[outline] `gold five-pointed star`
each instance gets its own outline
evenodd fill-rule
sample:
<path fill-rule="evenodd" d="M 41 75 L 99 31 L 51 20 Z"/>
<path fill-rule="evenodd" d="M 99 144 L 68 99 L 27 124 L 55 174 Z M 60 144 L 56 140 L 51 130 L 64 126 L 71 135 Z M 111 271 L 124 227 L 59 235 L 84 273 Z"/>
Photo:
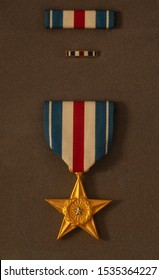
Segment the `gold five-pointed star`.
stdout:
<path fill-rule="evenodd" d="M 104 207 L 109 204 L 112 200 L 102 200 L 88 199 L 85 192 L 80 178 L 81 174 L 77 172 L 77 179 L 74 187 L 70 197 L 69 199 L 46 199 L 46 200 L 51 206 L 55 208 L 64 215 L 64 216 L 60 230 L 57 239 L 61 238 L 62 237 L 77 227 L 80 227 L 94 237 L 94 238 L 99 239 L 98 235 L 94 221 L 93 216 L 94 215 Z"/>

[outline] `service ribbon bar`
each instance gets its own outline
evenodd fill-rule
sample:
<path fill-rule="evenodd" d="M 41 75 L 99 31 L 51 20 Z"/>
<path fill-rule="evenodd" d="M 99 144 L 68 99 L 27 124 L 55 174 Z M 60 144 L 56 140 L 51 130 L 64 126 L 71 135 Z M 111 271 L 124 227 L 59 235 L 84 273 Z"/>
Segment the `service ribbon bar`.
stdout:
<path fill-rule="evenodd" d="M 74 57 L 72 58 L 77 57 L 78 59 L 78 57 L 82 58 L 83 57 L 88 57 L 92 58 L 98 56 L 99 54 L 100 53 L 94 50 L 75 50 L 77 51 L 73 50 L 68 50 L 65 52 L 65 56 L 68 57 Z"/>
<path fill-rule="evenodd" d="M 113 131 L 113 119 L 114 103 L 109 101 L 46 101 L 44 105 L 44 123 L 46 140 L 50 148 L 63 159 L 73 172 L 85 172 L 98 160 L 108 153 L 112 143 Z"/>
<path fill-rule="evenodd" d="M 109 29 L 114 28 L 114 11 L 112 10 L 48 10 L 46 11 L 45 12 L 45 26 L 46 28 L 55 29 Z"/>

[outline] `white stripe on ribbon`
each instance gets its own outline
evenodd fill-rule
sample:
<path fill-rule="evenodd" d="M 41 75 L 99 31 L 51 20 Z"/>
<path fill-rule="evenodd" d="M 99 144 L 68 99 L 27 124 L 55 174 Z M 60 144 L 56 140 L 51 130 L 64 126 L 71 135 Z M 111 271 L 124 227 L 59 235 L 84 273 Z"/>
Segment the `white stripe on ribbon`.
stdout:
<path fill-rule="evenodd" d="M 92 29 L 92 28 L 96 28 L 96 11 L 94 10 L 91 11 L 87 10 L 85 12 L 85 28 Z"/>
<path fill-rule="evenodd" d="M 53 14 L 53 12 L 54 11 L 50 10 L 50 29 L 54 28 L 53 27 L 53 16 L 52 18 Z"/>
<path fill-rule="evenodd" d="M 106 104 L 106 155 L 108 152 L 108 148 L 109 134 L 109 101 L 107 101 Z"/>
<path fill-rule="evenodd" d="M 85 102 L 84 121 L 84 170 L 86 170 L 88 169 L 94 164 L 95 160 L 95 104 L 97 103 L 93 102 Z"/>
<path fill-rule="evenodd" d="M 52 101 L 49 101 L 49 145 L 52 150 Z"/>
<path fill-rule="evenodd" d="M 63 102 L 62 117 L 62 157 L 63 159 L 70 168 L 72 169 L 73 165 L 73 102 L 69 102 Z"/>
<path fill-rule="evenodd" d="M 74 28 L 74 11 L 72 10 L 64 10 L 63 13 L 63 28 Z"/>
<path fill-rule="evenodd" d="M 84 56 L 88 56 L 88 51 L 84 51 Z"/>
<path fill-rule="evenodd" d="M 106 13 L 106 28 L 109 29 L 109 10 L 107 10 Z"/>

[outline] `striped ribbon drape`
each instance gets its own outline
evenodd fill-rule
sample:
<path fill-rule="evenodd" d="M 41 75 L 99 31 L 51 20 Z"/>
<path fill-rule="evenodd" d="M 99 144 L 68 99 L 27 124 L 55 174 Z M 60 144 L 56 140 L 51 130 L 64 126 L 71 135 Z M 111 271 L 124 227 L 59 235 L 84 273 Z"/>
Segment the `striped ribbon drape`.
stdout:
<path fill-rule="evenodd" d="M 44 104 L 44 124 L 46 141 L 51 149 L 63 159 L 73 172 L 86 172 L 93 164 L 107 153 L 111 147 L 113 134 L 113 121 L 114 103 L 109 101 L 81 101 L 77 102 L 61 101 L 46 101 Z"/>
<path fill-rule="evenodd" d="M 109 29 L 114 28 L 114 11 L 112 10 L 48 10 L 46 11 L 45 12 L 45 26 L 46 28 L 55 29 L 59 28 L 64 29 Z"/>

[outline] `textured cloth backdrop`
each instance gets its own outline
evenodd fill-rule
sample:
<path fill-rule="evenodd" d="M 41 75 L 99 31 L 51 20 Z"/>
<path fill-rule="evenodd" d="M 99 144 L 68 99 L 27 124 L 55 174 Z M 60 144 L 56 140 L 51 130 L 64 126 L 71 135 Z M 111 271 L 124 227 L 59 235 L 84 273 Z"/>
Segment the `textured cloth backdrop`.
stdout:
<path fill-rule="evenodd" d="M 0 201 L 0 259 L 155 259 L 159 259 L 159 202 L 159 194 L 158 189 L 159 183 L 158 168 L 159 148 L 158 121 L 159 115 L 158 104 L 159 94 L 158 63 L 159 0 L 153 0 L 117 0 L 71 1 L 34 0 L 30 1 L 22 0 L 0 0 L 0 36 L 1 44 L 0 49 L 1 75 L 0 92 L 1 96 L 0 109 L 1 130 L 0 141 L 1 168 Z M 105 208 L 102 212 L 96 215 L 95 220 L 101 239 L 97 241 L 80 229 L 72 232 L 62 240 L 56 241 L 56 235 L 60 227 L 62 218 L 60 213 L 48 206 L 44 199 L 49 198 L 69 197 L 75 182 L 75 176 L 69 173 L 66 164 L 52 152 L 50 148 L 46 145 L 43 124 L 43 104 L 45 100 L 107 100 L 114 101 L 116 105 L 114 140 L 112 147 L 108 155 L 95 164 L 83 178 L 84 187 L 89 198 L 104 198 L 113 200 L 110 206 Z M 117 14 L 117 27 L 110 30 L 49 30 L 44 27 L 44 11 L 52 9 L 115 10 Z M 64 54 L 67 49 L 93 49 L 101 51 L 101 56 L 95 59 L 65 59 Z"/>

